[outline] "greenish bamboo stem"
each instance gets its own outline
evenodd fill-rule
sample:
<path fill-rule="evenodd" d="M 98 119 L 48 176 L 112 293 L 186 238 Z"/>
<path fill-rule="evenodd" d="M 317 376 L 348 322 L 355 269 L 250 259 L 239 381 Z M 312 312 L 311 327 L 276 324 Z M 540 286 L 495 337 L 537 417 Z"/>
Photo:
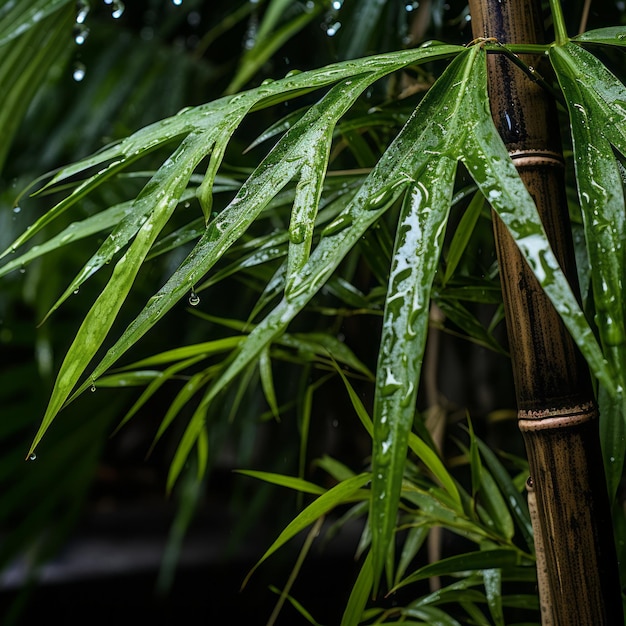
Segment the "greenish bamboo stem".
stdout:
<path fill-rule="evenodd" d="M 532 527 L 534 532 L 537 576 L 540 597 L 541 617 L 541 622 L 542 626 L 554 626 L 553 604 L 550 594 L 550 589 L 548 571 L 546 560 L 546 551 L 542 536 L 539 520 L 539 516 L 537 506 L 537 501 L 533 481 L 529 478 L 527 482 L 528 504 Z"/>
<path fill-rule="evenodd" d="M 502 222 L 494 215 L 494 226 L 518 408 L 519 424 L 525 440 L 533 486 L 532 502 L 536 504 L 535 528 L 539 545 L 543 550 L 541 558 L 540 595 L 546 618 L 545 625 L 566 626 L 606 626 L 624 623 L 609 504 L 598 435 L 598 416 L 587 365 Z M 564 168 L 559 137 L 559 126 L 553 99 L 504 55 L 488 55 L 489 89 L 493 118 L 523 181 L 534 199 L 554 251 L 576 291 L 576 272 L 564 184 Z M 533 0 L 469 0 L 474 37 L 496 38 L 501 44 L 542 45 L 544 37 L 540 2 Z M 525 65 L 538 66 L 542 56 L 520 55 Z M 555 15 L 557 37 L 565 35 Z"/>

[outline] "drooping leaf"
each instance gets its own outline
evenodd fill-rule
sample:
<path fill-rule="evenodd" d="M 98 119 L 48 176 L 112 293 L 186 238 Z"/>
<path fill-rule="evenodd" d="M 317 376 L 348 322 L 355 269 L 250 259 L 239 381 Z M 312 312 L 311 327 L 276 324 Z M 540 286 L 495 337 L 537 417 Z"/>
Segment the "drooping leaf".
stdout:
<path fill-rule="evenodd" d="M 593 373 L 613 393 L 617 392 L 611 372 L 592 331 L 552 251 L 533 200 L 520 179 L 490 116 L 488 101 L 481 89 L 486 80 L 486 65 L 477 63 L 474 81 L 481 87 L 468 94 L 468 118 L 473 120 L 467 131 L 461 156 L 468 170 L 491 205 L 510 232 L 532 271 L 559 314 L 572 337 L 585 357 Z"/>
<path fill-rule="evenodd" d="M 357 496 L 357 492 L 371 479 L 370 474 L 359 474 L 336 485 L 321 495 L 289 523 L 248 574 L 245 581 L 247 581 L 255 570 L 272 554 L 288 541 L 311 524 L 337 506 L 346 502 L 351 501 Z"/>
<path fill-rule="evenodd" d="M 624 435 L 626 419 L 626 300 L 623 295 L 626 282 L 626 212 L 622 177 L 611 144 L 626 156 L 626 87 L 594 56 L 579 46 L 569 43 L 550 51 L 550 57 L 566 100 L 570 117 L 575 168 L 595 307 L 595 318 L 601 342 L 613 373 L 616 391 L 608 387 L 610 399 L 604 397 L 603 406 L 606 410 L 601 416 L 601 431 L 610 495 L 615 494 L 622 475 L 624 460 Z"/>
<path fill-rule="evenodd" d="M 432 576 L 441 576 L 470 571 L 509 567 L 519 565 L 519 557 L 514 550 L 498 548 L 463 553 L 459 555 L 445 558 L 434 563 L 423 566 L 403 580 L 396 588 L 402 587 L 407 585 Z"/>
<path fill-rule="evenodd" d="M 184 140 L 175 156 L 154 176 L 152 188 L 148 187 L 135 203 L 141 205 L 145 203 L 152 207 L 152 211 L 141 226 L 127 252 L 118 260 L 108 283 L 85 318 L 66 354 L 41 425 L 31 445 L 30 455 L 56 415 L 60 410 L 107 335 L 119 311 L 152 244 L 169 219 L 195 167 L 203 156 L 205 136 L 192 134 Z"/>

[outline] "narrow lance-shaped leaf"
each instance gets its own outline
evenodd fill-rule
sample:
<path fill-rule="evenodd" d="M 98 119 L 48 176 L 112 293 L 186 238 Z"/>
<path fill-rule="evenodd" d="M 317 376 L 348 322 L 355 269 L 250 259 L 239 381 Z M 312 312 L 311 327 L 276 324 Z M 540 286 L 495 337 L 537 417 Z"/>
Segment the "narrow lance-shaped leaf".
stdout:
<path fill-rule="evenodd" d="M 334 508 L 344 503 L 353 501 L 359 491 L 370 479 L 370 474 L 363 473 L 341 482 L 324 493 L 308 506 L 293 520 L 288 524 L 246 577 L 245 584 L 257 567 L 283 545 L 301 531 Z M 360 499 L 366 496 L 361 496 Z"/>
<path fill-rule="evenodd" d="M 332 127 L 328 127 L 324 141 L 311 145 L 303 156 L 305 160 L 302 167 L 290 219 L 289 230 L 289 243 L 286 280 L 286 289 L 289 289 L 293 281 L 308 259 L 312 243 L 315 222 L 329 157 L 332 138 Z"/>
<path fill-rule="evenodd" d="M 374 417 L 372 497 L 371 508 L 372 546 L 375 575 L 379 575 L 393 536 L 409 437 L 415 412 L 415 403 L 427 333 L 430 292 L 436 271 L 452 195 L 457 161 L 446 157 L 440 157 L 430 163 L 406 199 L 398 223 L 396 243 L 392 261 L 377 371 Z"/>
<path fill-rule="evenodd" d="M 413 149 L 425 152 L 429 161 L 405 202 L 398 225 L 385 309 L 377 372 L 374 418 L 372 495 L 370 516 L 375 583 L 376 587 L 392 541 L 410 432 L 415 411 L 415 402 L 427 332 L 431 288 L 437 268 L 452 197 L 458 152 L 465 133 L 467 92 L 475 89 L 473 69 L 480 49 L 474 48 L 455 60 L 431 89 L 416 112 L 417 118 L 432 135 L 433 144 L 430 150 L 418 144 Z"/>
<path fill-rule="evenodd" d="M 319 104 L 311 108 L 301 121 L 292 127 L 243 185 L 234 199 L 211 223 L 195 248 L 163 287 L 151 298 L 146 307 L 107 354 L 92 374 L 92 378 L 97 378 L 166 313 L 193 285 L 197 284 L 206 273 L 244 232 L 269 201 L 297 174 L 302 162 L 301 154 L 310 144 L 323 140 L 326 136 L 325 127 L 331 120 L 339 118 L 376 76 L 366 76 L 335 87 Z M 86 388 L 86 382 L 78 392 Z"/>
<path fill-rule="evenodd" d="M 74 222 L 57 235 L 39 245 L 35 245 L 25 253 L 18 256 L 0 268 L 0 277 L 24 266 L 41 256 L 99 232 L 106 231 L 110 229 L 120 222 L 131 209 L 132 203 L 128 202 L 111 207 L 79 222 Z"/>
<path fill-rule="evenodd" d="M 609 399 L 601 392 L 601 431 L 609 492 L 613 496 L 621 479 L 624 460 L 624 445 L 626 410 L 626 337 L 625 326 L 626 306 L 623 291 L 626 280 L 626 215 L 622 179 L 611 143 L 626 155 L 626 88 L 597 58 L 578 46 L 568 44 L 550 51 L 550 56 L 566 100 L 570 117 L 575 164 L 589 266 L 591 274 L 597 325 L 601 341 L 617 382 L 618 394 Z M 581 88 L 580 75 L 584 76 L 585 89 Z"/>
<path fill-rule="evenodd" d="M 154 207 L 152 212 L 144 222 L 126 253 L 119 259 L 107 284 L 86 316 L 61 366 L 44 418 L 31 446 L 30 455 L 74 388 L 82 374 L 103 342 L 117 315 L 151 246 L 171 215 L 195 167 L 203 156 L 204 136 L 190 135 L 183 143 L 174 158 L 167 161 L 154 178 L 154 182 L 159 181 L 161 185 L 154 184 L 151 192 L 147 192 L 137 200 L 137 204 L 148 203 Z"/>
<path fill-rule="evenodd" d="M 136 235 L 153 209 L 152 201 L 140 202 L 142 195 L 136 201 L 131 203 L 125 203 L 126 208 L 125 212 L 113 230 L 94 254 L 77 274 L 63 293 L 52 306 L 42 321 L 42 323 L 68 299 L 71 295 L 76 293 L 86 281 L 114 258 Z M 189 193 L 180 195 L 179 202 L 189 197 Z"/>
<path fill-rule="evenodd" d="M 209 391 L 203 401 L 205 408 L 239 373 L 256 360 L 263 347 L 286 329 L 288 324 L 325 283 L 342 260 L 368 229 L 402 193 L 412 179 L 411 173 L 421 172 L 446 141 L 445 130 L 436 114 L 442 101 L 454 106 L 459 92 L 452 88 L 456 79 L 459 65 L 476 56 L 474 51 L 466 50 L 465 54 L 454 62 L 422 102 L 419 109 L 423 115 L 413 115 L 342 213 L 324 232 L 321 240 L 295 281 L 285 293 L 285 297 L 252 332 L 233 362 Z M 184 434 L 171 466 L 168 480 L 170 486 L 176 480 L 202 426 L 202 413 L 197 411 Z M 418 144 L 421 150 L 413 149 Z"/>
<path fill-rule="evenodd" d="M 1 46 L 18 37 L 27 31 L 41 23 L 44 19 L 74 0 L 32 0 L 29 2 L 6 2 L 0 21 L 0 46 Z"/>
<path fill-rule="evenodd" d="M 616 390 L 607 362 L 581 309 L 552 251 L 535 205 L 519 176 L 493 123 L 488 106 L 488 99 L 483 95 L 486 84 L 486 66 L 484 62 L 476 65 L 477 91 L 468 94 L 467 116 L 474 121 L 469 126 L 462 149 L 461 157 L 470 173 L 493 208 L 508 229 L 543 289 L 555 307 L 596 377 L 614 394 Z"/>

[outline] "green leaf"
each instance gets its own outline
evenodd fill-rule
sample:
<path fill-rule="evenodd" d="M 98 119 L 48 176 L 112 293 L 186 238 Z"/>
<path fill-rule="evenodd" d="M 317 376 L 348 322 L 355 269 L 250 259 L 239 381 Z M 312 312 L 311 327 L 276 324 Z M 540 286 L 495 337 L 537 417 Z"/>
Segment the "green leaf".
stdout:
<path fill-rule="evenodd" d="M 484 63 L 476 64 L 475 76 L 476 90 L 468 94 L 466 118 L 474 121 L 468 127 L 463 146 L 461 157 L 471 175 L 495 211 L 506 226 L 546 294 L 553 304 L 596 377 L 614 394 L 616 391 L 611 372 L 592 331 L 552 251 L 533 200 L 521 180 L 493 123 L 483 88 L 486 82 L 486 67 Z"/>
<path fill-rule="evenodd" d="M 490 473 L 484 469 L 481 473 L 480 494 L 480 501 L 488 517 L 487 524 L 494 527 L 500 536 L 507 540 L 511 540 L 514 534 L 514 523 L 506 503 L 498 487 Z"/>
<path fill-rule="evenodd" d="M 145 203 L 152 207 L 152 211 L 143 224 L 126 253 L 119 259 L 107 284 L 86 316 L 65 356 L 41 425 L 33 440 L 29 454 L 33 453 L 36 446 L 69 396 L 84 371 L 102 344 L 130 290 L 137 274 L 152 244 L 169 219 L 197 163 L 202 159 L 206 137 L 193 134 L 184 140 L 176 154 L 154 177 L 152 187 L 147 187 L 145 191 L 135 202 L 140 206 Z"/>
<path fill-rule="evenodd" d="M 289 523 L 248 574 L 243 584 L 245 585 L 255 570 L 270 556 L 298 533 L 337 506 L 347 502 L 354 501 L 354 497 L 362 498 L 356 495 L 359 491 L 371 478 L 370 474 L 360 474 L 338 484 L 321 495 L 301 512 L 296 518 Z M 292 480 L 300 482 L 300 478 Z"/>
<path fill-rule="evenodd" d="M 622 289 L 626 282 L 626 213 L 622 177 L 611 145 L 626 155 L 626 88 L 596 57 L 573 43 L 550 51 L 550 57 L 566 99 L 570 118 L 576 173 L 595 308 L 595 319 L 603 349 L 613 372 L 616 390 L 606 387 L 612 399 L 604 398 L 601 416 L 601 432 L 610 494 L 614 494 L 621 479 L 624 460 L 622 440 L 626 417 L 626 402 L 624 394 L 626 387 L 626 302 Z"/>
<path fill-rule="evenodd" d="M 236 470 L 237 473 L 259 479 L 272 484 L 289 488 L 301 492 L 319 495 L 326 493 L 326 490 L 319 486 L 299 478 L 285 475 L 267 472 L 251 470 Z"/>
<path fill-rule="evenodd" d="M 480 193 L 476 193 L 470 202 L 461 219 L 452 239 L 446 259 L 446 269 L 442 281 L 442 285 L 445 286 L 453 275 L 473 233 L 474 229 L 485 203 L 484 196 Z"/>
<path fill-rule="evenodd" d="M 273 378 L 271 359 L 269 352 L 269 348 L 266 347 L 259 355 L 259 368 L 262 386 L 265 398 L 275 419 L 280 420 L 280 412 L 278 406 Z"/>
<path fill-rule="evenodd" d="M 65 59 L 71 45 L 72 10 L 67 5 L 69 0 L 40 0 L 36 2 L 12 2 L 12 9 L 0 19 L 0 83 L 2 87 L 2 105 L 0 109 L 0 134 L 2 138 L 0 145 L 0 171 L 12 142 L 11 141 L 26 113 L 30 102 L 46 79 L 53 65 Z"/>
<path fill-rule="evenodd" d="M 482 571 L 487 600 L 491 616 L 496 626 L 504 626 L 504 618 L 502 604 L 502 574 L 500 569 L 486 569 Z"/>
<path fill-rule="evenodd" d="M 427 333 L 430 290 L 437 266 L 455 173 L 455 162 L 444 157 L 427 170 L 404 204 L 398 227 L 398 236 L 392 262 L 378 364 L 374 414 L 372 502 L 371 508 L 372 546 L 375 572 L 380 572 L 388 551 L 394 531 L 403 472 L 413 419 L 422 357 Z"/>
<path fill-rule="evenodd" d="M 271 0 L 258 30 L 254 36 L 254 43 L 244 54 L 238 69 L 227 89 L 227 93 L 234 93 L 243 87 L 262 67 L 280 47 L 319 15 L 323 9 L 323 4 L 319 2 L 313 3 L 311 7 L 304 9 L 289 21 L 277 27 L 286 10 L 294 7 L 292 0 Z M 294 6 L 300 8 L 299 3 Z"/>
<path fill-rule="evenodd" d="M 359 574 L 351 590 L 349 598 L 346 607 L 342 616 L 341 626 L 357 626 L 361 621 L 364 609 L 369 599 L 374 580 L 372 564 L 372 557 L 371 552 L 369 552 L 361 567 Z"/>
<path fill-rule="evenodd" d="M 606 44 L 620 46 L 626 46 L 626 27 L 622 26 L 613 26 L 615 27 L 610 27 L 595 29 L 581 34 L 573 38 L 572 41 L 584 43 L 591 43 Z"/>
<path fill-rule="evenodd" d="M 73 0 L 31 0 L 27 2 L 23 1 L 19 2 L 6 2 L 0 14 L 0 46 L 2 46 L 32 29 L 37 29 L 47 17 L 56 12 L 66 5 L 73 4 Z M 72 12 L 66 11 L 66 16 Z"/>
<path fill-rule="evenodd" d="M 10 261 L 0 268 L 0 277 L 23 267 L 32 261 L 46 254 L 99 232 L 106 231 L 120 222 L 128 212 L 133 203 L 127 202 L 112 207 L 78 222 L 74 222 L 57 235 L 38 245 L 33 246 L 26 253 L 18 255 Z"/>
<path fill-rule="evenodd" d="M 448 557 L 422 567 L 406 578 L 394 589 L 434 576 L 461 574 L 478 570 L 485 570 L 508 567 L 518 565 L 519 558 L 517 553 L 510 549 L 498 548 L 464 553 L 456 556 Z"/>
<path fill-rule="evenodd" d="M 415 401 L 427 331 L 430 293 L 438 262 L 452 195 L 457 160 L 441 154 L 457 153 L 464 138 L 466 124 L 460 108 L 474 85 L 472 69 L 476 62 L 479 48 L 475 48 L 454 60 L 428 93 L 407 125 L 425 144 L 420 147 L 421 162 L 417 157 L 409 176 L 418 174 L 418 181 L 405 201 L 399 223 L 389 282 L 377 372 L 374 419 L 372 502 L 371 507 L 372 547 L 375 576 L 377 581 L 385 561 L 394 532 L 396 512 L 399 504 L 403 470 L 415 408 Z"/>
<path fill-rule="evenodd" d="M 530 519 L 527 503 L 525 499 L 516 488 L 510 476 L 490 447 L 485 444 L 482 440 L 478 439 L 479 448 L 487 466 L 505 497 L 508 504 L 530 550 L 534 547 L 533 531 Z"/>
<path fill-rule="evenodd" d="M 472 498 L 475 498 L 481 486 L 483 470 L 478 447 L 477 440 L 474 433 L 472 422 L 468 415 L 468 429 L 470 440 L 469 456 L 471 473 Z"/>

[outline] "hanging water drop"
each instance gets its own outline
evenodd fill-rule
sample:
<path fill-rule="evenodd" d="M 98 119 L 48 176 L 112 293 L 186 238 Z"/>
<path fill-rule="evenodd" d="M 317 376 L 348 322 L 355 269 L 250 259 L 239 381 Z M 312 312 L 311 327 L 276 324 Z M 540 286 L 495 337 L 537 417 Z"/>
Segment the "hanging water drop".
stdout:
<path fill-rule="evenodd" d="M 176 6 L 181 6 L 183 1 L 184 0 L 172 0 L 172 4 L 174 4 Z"/>
<path fill-rule="evenodd" d="M 89 13 L 90 9 L 89 3 L 83 0 L 77 3 L 77 13 L 75 21 L 78 24 L 83 24 L 85 21 Z"/>
<path fill-rule="evenodd" d="M 192 290 L 190 295 L 188 301 L 190 305 L 195 307 L 196 306 L 200 303 L 200 298 L 196 292 Z"/>
<path fill-rule="evenodd" d="M 85 42 L 89 33 L 89 29 L 83 25 L 77 25 L 74 29 L 74 40 L 77 45 L 83 45 Z"/>
<path fill-rule="evenodd" d="M 74 67 L 72 76 L 75 81 L 78 82 L 82 81 L 85 77 L 86 69 L 85 65 L 81 63 L 76 63 Z"/>
<path fill-rule="evenodd" d="M 35 453 L 31 453 L 28 458 L 29 458 L 30 461 L 33 461 L 37 459 L 37 455 Z"/>
<path fill-rule="evenodd" d="M 12 211 L 13 211 L 14 214 L 19 214 L 21 211 L 21 207 L 17 206 L 15 206 Z"/>
<path fill-rule="evenodd" d="M 327 27 L 326 32 L 327 36 L 331 37 L 335 36 L 338 31 L 341 27 L 341 23 L 337 21 Z"/>
<path fill-rule="evenodd" d="M 342 8 L 343 0 L 334 0 L 332 3 L 332 8 L 336 11 L 337 11 Z"/>
<path fill-rule="evenodd" d="M 125 8 L 125 4 L 120 0 L 115 0 L 112 4 L 112 17 L 115 19 L 119 19 L 123 15 Z"/>
<path fill-rule="evenodd" d="M 96 391 L 96 386 L 93 382 L 92 385 L 91 384 L 90 390 L 92 393 Z"/>

